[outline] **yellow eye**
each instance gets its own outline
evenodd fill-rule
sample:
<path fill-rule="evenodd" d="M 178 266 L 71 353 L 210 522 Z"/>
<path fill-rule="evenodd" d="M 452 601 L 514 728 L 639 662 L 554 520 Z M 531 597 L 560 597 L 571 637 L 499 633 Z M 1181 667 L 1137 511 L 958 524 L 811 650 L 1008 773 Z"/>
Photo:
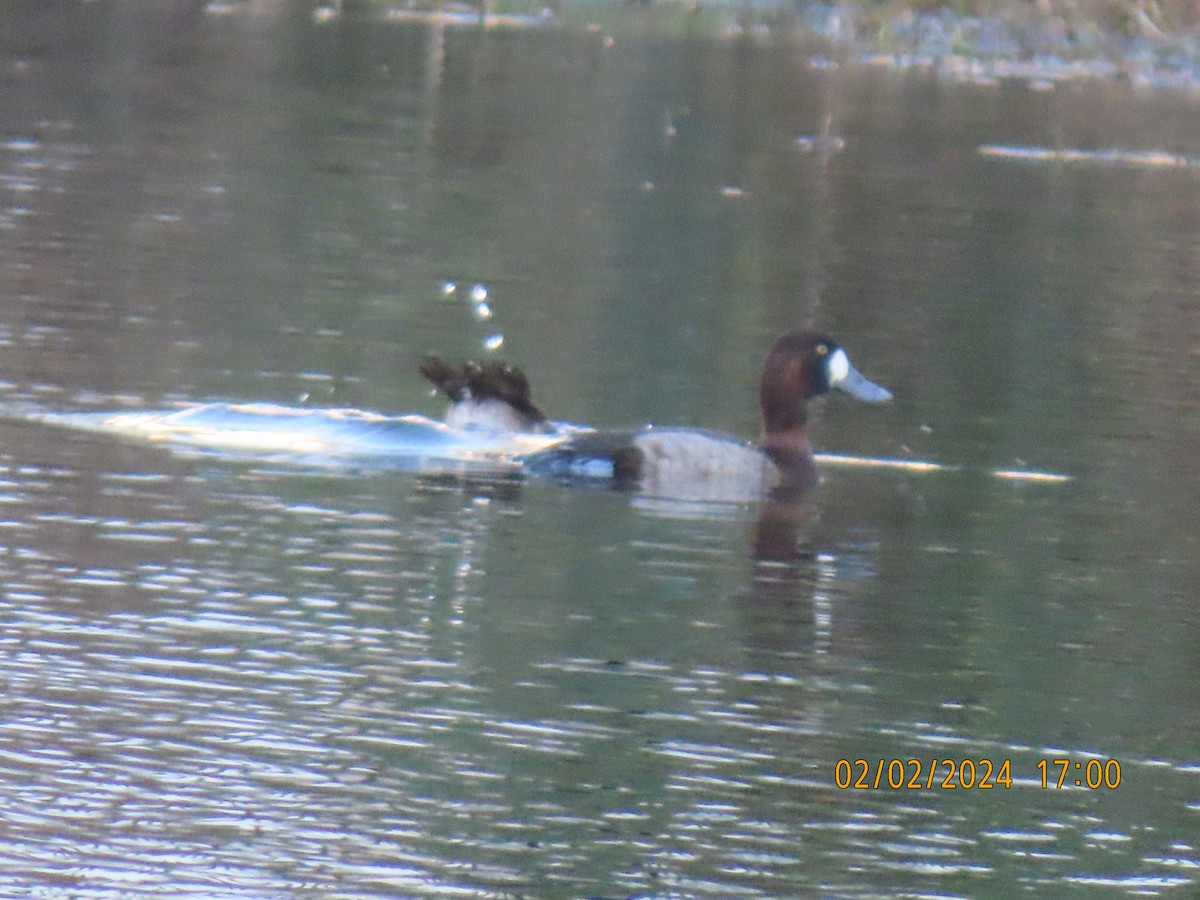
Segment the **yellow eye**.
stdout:
<path fill-rule="evenodd" d="M 818 344 L 815 349 L 817 354 L 823 356 L 827 354 L 829 350 L 828 346 L 824 344 Z"/>

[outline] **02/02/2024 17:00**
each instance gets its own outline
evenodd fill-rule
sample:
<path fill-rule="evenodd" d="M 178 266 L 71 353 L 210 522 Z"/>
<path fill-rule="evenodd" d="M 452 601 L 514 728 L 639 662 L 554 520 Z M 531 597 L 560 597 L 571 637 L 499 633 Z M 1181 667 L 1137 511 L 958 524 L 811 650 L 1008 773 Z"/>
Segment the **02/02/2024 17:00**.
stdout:
<path fill-rule="evenodd" d="M 992 789 L 996 787 L 1011 788 L 1013 783 L 1011 760 L 1005 759 L 997 763 L 989 759 L 933 759 L 926 761 L 913 758 L 888 760 L 881 758 L 871 761 L 862 758 L 851 760 L 842 758 L 835 763 L 834 780 L 838 789 Z M 1121 767 L 1119 761 L 1094 759 L 1079 762 L 1064 758 L 1040 759 L 1035 766 L 1040 773 L 1040 784 L 1043 789 L 1061 789 L 1072 784 L 1076 787 L 1092 789 L 1106 788 L 1115 789 L 1121 784 Z"/>

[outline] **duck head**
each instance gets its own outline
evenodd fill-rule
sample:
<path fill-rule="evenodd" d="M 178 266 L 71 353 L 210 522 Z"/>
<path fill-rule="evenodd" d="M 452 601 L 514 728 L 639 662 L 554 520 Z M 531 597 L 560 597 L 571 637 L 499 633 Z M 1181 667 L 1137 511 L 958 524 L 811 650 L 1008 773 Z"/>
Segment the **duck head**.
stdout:
<path fill-rule="evenodd" d="M 870 381 L 854 368 L 845 352 L 832 338 L 819 332 L 793 331 L 778 337 L 767 356 L 760 381 L 760 400 L 763 424 L 762 446 L 764 450 L 810 452 L 804 429 L 807 417 L 806 407 L 808 400 L 832 390 L 841 390 L 865 402 L 878 403 L 889 401 L 893 396 L 886 389 Z"/>
<path fill-rule="evenodd" d="M 419 372 L 452 402 L 445 422 L 455 428 L 477 428 L 494 431 L 537 432 L 547 428 L 546 415 L 532 402 L 529 383 L 523 372 L 500 361 L 468 362 L 460 366 L 453 366 L 436 356 L 429 356 L 422 361 Z"/>

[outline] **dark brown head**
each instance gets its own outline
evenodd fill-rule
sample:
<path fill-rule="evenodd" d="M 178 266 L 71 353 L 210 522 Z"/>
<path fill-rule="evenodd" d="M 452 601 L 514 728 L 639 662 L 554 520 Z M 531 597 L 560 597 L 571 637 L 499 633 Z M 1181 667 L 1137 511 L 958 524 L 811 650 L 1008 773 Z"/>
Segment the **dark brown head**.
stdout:
<path fill-rule="evenodd" d="M 891 400 L 891 393 L 863 377 L 850 363 L 845 351 L 830 337 L 819 332 L 793 331 L 779 337 L 768 353 L 760 379 L 760 397 L 764 437 L 802 430 L 806 422 L 806 405 L 809 400 L 832 389 L 839 389 L 867 402 L 877 403 Z"/>
<path fill-rule="evenodd" d="M 509 408 L 524 427 L 536 427 L 546 422 L 546 415 L 532 402 L 529 382 L 522 371 L 497 360 L 478 362 L 470 361 L 456 367 L 435 356 L 429 356 L 420 365 L 420 373 L 455 405 L 471 403 L 490 406 L 498 403 Z"/>

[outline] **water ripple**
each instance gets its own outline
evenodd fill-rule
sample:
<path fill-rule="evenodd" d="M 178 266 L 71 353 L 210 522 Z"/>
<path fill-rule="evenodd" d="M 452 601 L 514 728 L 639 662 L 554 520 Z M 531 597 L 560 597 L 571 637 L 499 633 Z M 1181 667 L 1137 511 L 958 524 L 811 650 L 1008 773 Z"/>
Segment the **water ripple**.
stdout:
<path fill-rule="evenodd" d="M 79 896 L 484 896 L 549 893 L 862 897 L 899 878 L 925 896 L 964 896 L 1017 860 L 1033 866 L 1053 888 L 1094 889 L 1107 870 L 1122 890 L 1159 890 L 1196 880 L 1195 850 L 1153 836 L 1093 796 L 1066 792 L 1070 815 L 1050 806 L 1030 821 L 1037 747 L 979 740 L 944 724 L 893 722 L 876 706 L 884 689 L 874 669 L 836 645 L 848 603 L 879 569 L 820 562 L 828 653 L 811 653 L 814 615 L 804 594 L 770 610 L 768 653 L 746 637 L 762 613 L 738 582 L 745 567 L 720 524 L 637 518 L 627 564 L 604 569 L 604 592 L 579 589 L 557 551 L 557 533 L 576 527 L 577 509 L 554 521 L 557 499 L 533 495 L 514 509 L 447 488 L 376 478 L 364 487 L 322 476 L 318 484 L 255 470 L 190 477 L 87 476 L 61 465 L 8 466 L 11 522 L 0 550 L 0 801 L 12 834 L 0 849 L 0 879 L 20 893 L 51 887 Z M 1010 796 L 991 797 L 990 814 L 975 820 L 952 797 L 837 791 L 832 762 L 881 742 L 913 755 L 1011 755 L 1024 769 Z M 1129 759 L 1126 772 L 1191 784 L 1195 763 Z M 121 489 L 87 493 L 85 483 Z"/>

